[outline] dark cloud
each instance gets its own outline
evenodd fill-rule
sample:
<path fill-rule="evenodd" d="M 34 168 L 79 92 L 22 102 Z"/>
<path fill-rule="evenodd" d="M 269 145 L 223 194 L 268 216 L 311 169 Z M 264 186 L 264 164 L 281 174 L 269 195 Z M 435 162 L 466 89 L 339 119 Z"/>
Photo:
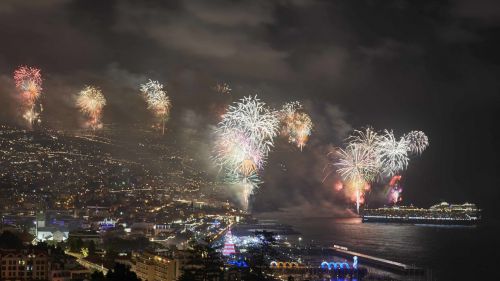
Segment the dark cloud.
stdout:
<path fill-rule="evenodd" d="M 331 145 L 340 145 L 344 136 L 351 128 L 370 124 L 379 129 L 394 128 L 398 134 L 413 129 L 424 129 L 431 137 L 431 147 L 422 157 L 412 162 L 405 184 L 406 199 L 427 206 L 442 198 L 451 201 L 476 201 L 481 204 L 492 205 L 490 198 L 498 197 L 497 189 L 488 188 L 484 197 L 470 186 L 478 178 L 483 186 L 494 186 L 498 181 L 494 176 L 492 156 L 499 156 L 490 140 L 497 138 L 494 117 L 499 108 L 500 47 L 498 17 L 499 5 L 494 1 L 300 1 L 209 1 L 53 0 L 25 1 L 5 0 L 0 2 L 0 115 L 2 122 L 18 123 L 15 94 L 10 76 L 16 66 L 26 64 L 41 66 L 44 77 L 44 119 L 47 126 L 75 128 L 80 121 L 74 107 L 74 95 L 86 84 L 94 84 L 102 88 L 108 100 L 104 115 L 104 122 L 119 124 L 144 124 L 152 119 L 137 91 L 137 84 L 150 77 L 165 82 L 174 105 L 170 122 L 173 132 L 185 139 L 201 138 L 199 145 L 205 152 L 210 149 L 205 140 L 222 107 L 231 99 L 220 97 L 211 89 L 217 81 L 228 81 L 233 89 L 233 101 L 247 94 L 256 94 L 275 108 L 285 101 L 304 100 L 317 126 L 309 146 L 301 154 L 282 142 L 272 154 L 264 183 L 255 199 L 256 209 L 282 208 L 303 202 L 306 206 L 317 200 L 342 205 L 342 200 L 319 182 L 325 154 Z M 480 168 L 457 163 L 483 163 Z M 280 171 L 282 162 L 289 168 L 288 173 Z M 479 146 L 478 153 L 462 153 Z M 289 197 L 289 202 L 277 199 L 285 195 Z"/>
<path fill-rule="evenodd" d="M 458 0 L 454 0 L 454 5 L 452 9 L 452 13 L 457 16 L 463 18 L 478 21 L 483 23 L 487 25 L 490 24 L 500 24 L 500 6 L 497 1 L 493 0 L 478 0 L 474 1 Z"/>

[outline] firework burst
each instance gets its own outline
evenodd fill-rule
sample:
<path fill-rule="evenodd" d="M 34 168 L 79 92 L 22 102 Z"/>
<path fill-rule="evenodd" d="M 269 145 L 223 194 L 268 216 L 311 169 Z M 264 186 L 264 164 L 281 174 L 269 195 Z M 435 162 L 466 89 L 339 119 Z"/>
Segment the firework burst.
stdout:
<path fill-rule="evenodd" d="M 221 94 L 225 94 L 226 95 L 231 93 L 232 89 L 231 89 L 229 84 L 224 82 L 222 83 L 217 83 L 213 88 L 215 91 Z"/>
<path fill-rule="evenodd" d="M 90 119 L 88 123 L 89 127 L 95 130 L 95 129 L 102 128 L 101 117 L 103 108 L 106 104 L 106 100 L 100 89 L 96 87 L 92 86 L 85 86 L 85 88 L 79 92 L 76 103 L 82 113 L 88 115 Z"/>
<path fill-rule="evenodd" d="M 158 118 L 161 125 L 163 135 L 165 132 L 165 125 L 169 117 L 171 106 L 171 102 L 168 96 L 163 84 L 159 83 L 158 81 L 154 81 L 150 79 L 147 83 L 140 85 L 140 89 L 148 105 L 148 109 L 152 111 L 154 115 Z"/>
<path fill-rule="evenodd" d="M 407 141 L 408 145 L 408 150 L 410 153 L 419 155 L 429 146 L 429 142 L 428 138 L 424 132 L 420 131 L 411 131 L 403 136 L 403 138 Z"/>
<path fill-rule="evenodd" d="M 362 150 L 365 158 L 370 160 L 373 165 L 373 169 L 371 171 L 364 174 L 364 178 L 367 182 L 371 182 L 377 179 L 380 173 L 380 168 L 381 164 L 378 160 L 378 145 L 380 141 L 380 135 L 370 127 L 368 127 L 363 130 L 355 130 L 353 134 L 347 138 L 348 142 L 347 146 L 357 150 Z"/>
<path fill-rule="evenodd" d="M 387 199 L 388 203 L 395 204 L 401 201 L 402 200 L 402 196 L 401 195 L 403 191 L 403 189 L 400 184 L 401 177 L 400 175 L 396 175 L 391 178 L 387 187 L 387 193 L 386 191 Z"/>
<path fill-rule="evenodd" d="M 37 68 L 22 66 L 14 71 L 14 79 L 16 87 L 19 90 L 21 97 L 23 109 L 24 111 L 23 118 L 27 120 L 30 126 L 37 120 L 40 121 L 39 114 L 36 110 L 36 103 L 39 98 L 42 90 L 42 86 L 41 70 Z"/>
<path fill-rule="evenodd" d="M 224 173 L 228 181 L 232 183 L 239 183 L 245 185 L 245 196 L 248 197 L 252 191 L 260 182 L 258 175 L 259 170 L 263 169 L 269 152 L 273 145 L 273 140 L 276 136 L 278 131 L 279 121 L 275 113 L 266 107 L 266 105 L 257 98 L 249 96 L 244 98 L 229 107 L 215 131 L 216 141 L 214 152 L 214 160 Z M 244 202 L 248 202 L 248 198 L 245 198 Z"/>
<path fill-rule="evenodd" d="M 295 143 L 301 150 L 305 146 L 311 133 L 313 127 L 312 120 L 307 113 L 300 111 L 303 109 L 302 105 L 298 102 L 292 102 L 285 104 L 279 114 L 282 125 L 282 135 L 287 136 L 290 143 Z"/>
<path fill-rule="evenodd" d="M 400 140 L 397 140 L 392 131 L 384 130 L 384 133 L 380 137 L 377 143 L 377 148 L 378 160 L 381 166 L 381 173 L 386 176 L 392 176 L 399 172 L 404 170 L 407 168 L 409 160 L 408 153 L 408 141 L 404 138 L 400 138 Z"/>
<path fill-rule="evenodd" d="M 346 181 L 353 182 L 370 182 L 373 178 L 373 174 L 376 174 L 378 170 L 378 163 L 374 159 L 371 152 L 363 146 L 358 144 L 350 144 L 345 150 L 339 148 L 337 151 L 337 155 L 338 161 L 334 164 L 337 168 L 337 171 L 342 178 Z"/>
<path fill-rule="evenodd" d="M 337 173 L 341 176 L 343 180 L 349 183 L 354 188 L 356 196 L 356 206 L 358 214 L 359 212 L 359 207 L 361 202 L 362 188 L 368 184 L 378 172 L 379 166 L 371 151 L 365 146 L 359 143 L 352 143 L 347 146 L 345 150 L 339 148 L 336 152 L 337 162 L 333 164 L 337 167 Z"/>
<path fill-rule="evenodd" d="M 385 130 L 380 133 L 376 132 L 372 128 L 368 127 L 363 130 L 355 130 L 353 134 L 347 138 L 346 149 L 338 149 L 336 152 L 336 162 L 332 165 L 336 166 L 336 170 L 343 180 L 350 188 L 350 194 L 355 194 L 356 200 L 356 204 L 358 212 L 364 194 L 363 185 L 369 185 L 375 181 L 382 180 L 392 177 L 391 182 L 389 186 L 393 187 L 395 179 L 399 180 L 401 177 L 396 175 L 407 168 L 410 159 L 408 153 L 420 154 L 428 145 L 428 140 L 423 132 L 416 131 L 412 131 L 398 140 L 394 135 L 392 131 Z M 397 187 L 392 190 L 392 200 L 401 200 L 400 194 L 403 188 Z"/>

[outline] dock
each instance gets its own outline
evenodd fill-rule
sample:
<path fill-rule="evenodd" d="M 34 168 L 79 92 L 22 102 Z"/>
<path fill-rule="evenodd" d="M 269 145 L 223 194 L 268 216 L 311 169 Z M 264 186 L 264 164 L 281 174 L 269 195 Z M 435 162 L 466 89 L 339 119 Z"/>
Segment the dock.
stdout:
<path fill-rule="evenodd" d="M 389 260 L 352 251 L 345 248 L 335 247 L 330 248 L 334 250 L 337 255 L 352 259 L 352 257 L 357 256 L 358 260 L 361 264 L 371 265 L 373 266 L 382 268 L 399 273 L 416 275 L 414 274 L 423 274 L 426 272 L 422 268 L 411 265 L 404 264 L 399 262 Z"/>

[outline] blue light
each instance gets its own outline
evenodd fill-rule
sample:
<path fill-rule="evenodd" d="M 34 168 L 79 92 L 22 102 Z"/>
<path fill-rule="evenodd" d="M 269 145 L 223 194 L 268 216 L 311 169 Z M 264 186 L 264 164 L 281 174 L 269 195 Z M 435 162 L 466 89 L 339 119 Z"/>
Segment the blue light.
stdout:
<path fill-rule="evenodd" d="M 323 261 L 320 267 L 323 269 L 333 270 L 344 269 L 350 269 L 350 267 L 348 263 L 346 262 L 329 262 Z M 357 269 L 357 262 L 355 268 L 353 263 L 353 268 L 356 269 Z"/>
<path fill-rule="evenodd" d="M 248 267 L 248 265 L 244 260 L 241 260 L 237 261 L 229 261 L 228 263 L 232 265 L 234 265 L 240 268 L 244 268 Z"/>

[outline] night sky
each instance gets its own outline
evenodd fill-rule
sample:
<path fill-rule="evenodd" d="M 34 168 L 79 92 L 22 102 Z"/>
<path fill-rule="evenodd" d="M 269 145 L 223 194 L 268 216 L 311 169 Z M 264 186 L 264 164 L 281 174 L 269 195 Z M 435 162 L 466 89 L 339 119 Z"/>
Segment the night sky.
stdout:
<path fill-rule="evenodd" d="M 150 118 L 136 86 L 150 77 L 165 82 L 174 105 L 170 125 L 170 136 L 193 134 L 208 149 L 210 127 L 217 123 L 217 108 L 227 102 L 210 88 L 219 81 L 228 82 L 232 88 L 232 99 L 236 100 L 246 95 L 256 94 L 274 108 L 287 101 L 302 100 L 316 125 L 309 146 L 302 152 L 279 140 L 263 177 L 265 182 L 254 198 L 254 211 L 283 209 L 330 213 L 345 209 L 345 200 L 333 191 L 330 183 L 321 183 L 328 149 L 342 144 L 342 139 L 354 128 L 370 125 L 377 129 L 393 129 L 397 136 L 414 129 L 426 131 L 431 144 L 421 157 L 414 158 L 404 174 L 404 203 L 412 203 L 426 207 L 443 200 L 456 203 L 475 202 L 485 210 L 485 216 L 500 217 L 497 203 L 500 198 L 498 113 L 500 108 L 500 5 L 495 0 L 417 1 L 308 1 L 303 0 L 277 1 L 209 1 L 41 0 L 33 1 L 1 0 L 0 8 L 0 122 L 14 124 L 20 121 L 11 74 L 18 65 L 33 65 L 42 68 L 44 79 L 43 103 L 45 125 L 56 128 L 76 128 L 80 121 L 74 105 L 74 96 L 86 83 L 101 86 L 108 100 L 103 122 L 122 125 L 144 123 Z"/>

